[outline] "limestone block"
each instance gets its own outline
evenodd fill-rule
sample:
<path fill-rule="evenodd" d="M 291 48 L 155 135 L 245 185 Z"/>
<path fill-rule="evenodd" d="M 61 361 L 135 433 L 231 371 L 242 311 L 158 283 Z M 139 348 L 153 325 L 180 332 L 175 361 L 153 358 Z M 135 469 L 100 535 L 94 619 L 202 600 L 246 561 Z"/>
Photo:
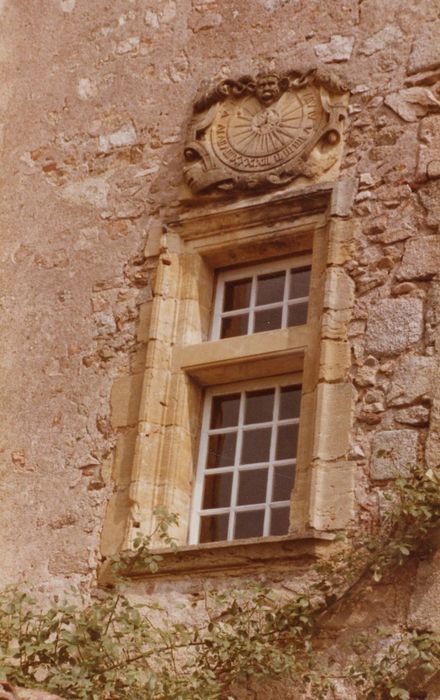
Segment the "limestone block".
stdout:
<path fill-rule="evenodd" d="M 390 390 L 388 396 L 388 403 L 392 406 L 406 405 L 426 399 L 431 398 L 436 365 L 434 357 L 416 356 L 415 355 L 402 358 L 396 368 Z"/>
<path fill-rule="evenodd" d="M 372 356 L 366 357 L 366 359 L 362 367 L 359 368 L 356 375 L 354 380 L 356 385 L 363 387 L 374 386 L 376 383 L 377 372 L 379 367 L 379 363 L 377 359 Z"/>
<path fill-rule="evenodd" d="M 338 35 L 334 35 L 328 43 L 317 44 L 314 49 L 317 57 L 325 63 L 338 62 L 344 62 L 350 59 L 354 44 L 354 37 Z"/>
<path fill-rule="evenodd" d="M 440 65 L 439 39 L 440 33 L 440 22 L 438 21 L 426 25 L 423 29 L 423 34 L 414 41 L 408 63 L 408 74 L 412 74 L 433 69 Z"/>
<path fill-rule="evenodd" d="M 402 262 L 397 271 L 397 278 L 401 280 L 426 279 L 436 275 L 440 269 L 440 240 L 438 236 L 434 235 L 412 239 L 407 242 Z"/>
<path fill-rule="evenodd" d="M 438 227 L 440 220 L 440 180 L 433 180 L 420 188 L 418 192 L 420 199 L 428 214 L 427 219 L 428 226 Z"/>
<path fill-rule="evenodd" d="M 325 338 L 339 340 L 337 339 L 344 340 L 347 338 L 347 331 L 349 322 L 351 318 L 352 310 L 350 309 L 337 310 L 339 311 L 331 310 L 327 311 L 323 314 L 322 325 L 322 337 Z"/>
<path fill-rule="evenodd" d="M 345 461 L 326 464 L 320 463 L 314 467 L 312 479 L 313 494 L 312 499 L 312 526 L 321 530 L 341 529 L 347 527 L 354 516 L 354 502 L 355 468 L 352 462 Z"/>
<path fill-rule="evenodd" d="M 431 412 L 431 422 L 425 450 L 425 457 L 426 463 L 429 468 L 437 469 L 440 465 L 440 399 L 435 399 L 432 405 Z"/>
<path fill-rule="evenodd" d="M 157 339 L 166 341 L 172 339 L 175 326 L 176 316 L 178 305 L 177 300 L 171 298 L 165 299 L 159 299 L 158 297 L 154 300 L 150 327 L 150 339 Z"/>
<path fill-rule="evenodd" d="M 393 44 L 403 38 L 404 38 L 404 34 L 397 25 L 386 25 L 383 29 L 368 38 L 360 49 L 358 54 L 369 56 Z"/>
<path fill-rule="evenodd" d="M 313 454 L 315 459 L 324 460 L 335 460 L 345 456 L 349 447 L 349 432 L 351 427 L 354 401 L 354 390 L 351 384 L 331 384 L 323 383 L 318 386 L 317 393 L 317 422 L 314 440 Z"/>
<path fill-rule="evenodd" d="M 420 426 L 427 425 L 429 421 L 429 409 L 423 406 L 418 405 L 403 409 L 399 410 L 395 415 L 395 421 L 399 423 L 411 425 L 415 425 Z"/>
<path fill-rule="evenodd" d="M 328 340 L 322 340 L 321 346 L 320 369 L 319 378 L 325 381 L 336 381 L 344 379 L 350 364 L 351 355 L 350 354 L 350 347 L 348 342 Z"/>
<path fill-rule="evenodd" d="M 111 421 L 114 428 L 124 427 L 133 425 L 137 422 L 138 418 L 139 405 L 141 396 L 143 375 L 141 374 L 123 376 L 116 379 L 113 385 L 111 395 Z"/>
<path fill-rule="evenodd" d="M 345 218 L 350 216 L 352 212 L 355 197 L 358 187 L 358 182 L 357 178 L 343 178 L 345 179 L 338 180 L 333 190 L 330 211 L 331 217 L 340 217 Z"/>
<path fill-rule="evenodd" d="M 131 479 L 131 474 L 135 451 L 137 432 L 136 428 L 132 428 L 121 434 L 120 433 L 116 447 L 112 476 L 115 483 L 120 487 L 127 485 Z"/>
<path fill-rule="evenodd" d="M 417 177 L 421 180 L 432 177 L 438 177 L 440 174 L 439 170 L 440 164 L 440 115 L 431 115 L 423 119 L 420 124 L 419 135 L 419 147 L 417 163 Z"/>
<path fill-rule="evenodd" d="M 417 461 L 417 453 L 418 431 L 409 429 L 403 429 L 401 430 L 387 430 L 378 432 L 374 435 L 372 446 L 371 467 L 370 471 L 372 479 L 391 479 L 401 476 L 405 476 L 409 474 L 410 469 Z"/>
<path fill-rule="evenodd" d="M 431 560 L 420 562 L 417 573 L 416 582 L 410 603 L 408 624 L 414 627 L 426 629 L 434 629 L 438 630 L 440 626 L 440 552 L 437 552 Z"/>
<path fill-rule="evenodd" d="M 352 308 L 354 304 L 354 293 L 355 285 L 353 281 L 342 268 L 330 268 L 327 272 L 324 296 L 324 309 L 341 310 Z"/>
<path fill-rule="evenodd" d="M 428 88 L 424 87 L 410 87 L 388 95 L 385 99 L 385 104 L 400 116 L 405 122 L 414 122 L 423 117 L 431 111 L 440 111 L 440 102 Z"/>
<path fill-rule="evenodd" d="M 149 301 L 139 306 L 139 318 L 137 327 L 136 331 L 137 335 L 138 342 L 146 342 L 149 338 L 150 323 L 151 319 L 153 301 Z"/>
<path fill-rule="evenodd" d="M 392 355 L 400 353 L 421 339 L 423 332 L 423 302 L 417 298 L 404 297 L 393 299 L 384 299 L 371 309 L 370 315 L 367 324 L 366 344 L 367 352 L 378 355 Z"/>
<path fill-rule="evenodd" d="M 352 253 L 352 242 L 354 225 L 352 221 L 341 219 L 332 219 L 329 226 L 329 242 L 327 262 L 331 265 L 342 265 L 351 259 Z"/>

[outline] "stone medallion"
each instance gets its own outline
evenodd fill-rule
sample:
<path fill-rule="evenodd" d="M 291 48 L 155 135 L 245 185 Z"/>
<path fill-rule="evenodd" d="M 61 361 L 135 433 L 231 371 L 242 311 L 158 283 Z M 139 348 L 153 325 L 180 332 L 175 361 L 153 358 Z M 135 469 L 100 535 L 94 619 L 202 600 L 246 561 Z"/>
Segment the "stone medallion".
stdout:
<path fill-rule="evenodd" d="M 304 76 L 296 73 L 282 76 L 275 73 L 261 73 L 255 79 L 243 78 L 238 81 L 224 81 L 213 91 L 207 93 L 197 102 L 185 153 L 188 164 L 185 170 L 186 179 L 194 193 L 214 189 L 247 189 L 266 185 L 274 186 L 288 182 L 301 175 L 312 177 L 317 164 L 307 164 L 308 155 L 319 145 L 324 156 L 321 160 L 322 169 L 328 169 L 337 157 L 336 150 L 341 138 L 342 121 L 345 117 L 345 108 L 341 100 L 331 96 L 330 90 L 325 88 L 315 73 Z M 333 84 L 333 91 L 341 97 L 341 87 L 337 93 Z"/>

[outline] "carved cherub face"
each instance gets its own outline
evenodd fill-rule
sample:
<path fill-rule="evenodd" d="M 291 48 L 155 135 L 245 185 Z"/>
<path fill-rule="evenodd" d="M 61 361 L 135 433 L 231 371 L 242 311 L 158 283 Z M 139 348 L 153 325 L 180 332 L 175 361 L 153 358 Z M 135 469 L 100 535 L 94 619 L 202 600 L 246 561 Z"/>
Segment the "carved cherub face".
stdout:
<path fill-rule="evenodd" d="M 268 106 L 274 103 L 279 97 L 281 92 L 279 80 L 277 76 L 272 74 L 268 74 L 266 75 L 260 75 L 257 79 L 255 93 L 260 102 L 265 106 Z"/>

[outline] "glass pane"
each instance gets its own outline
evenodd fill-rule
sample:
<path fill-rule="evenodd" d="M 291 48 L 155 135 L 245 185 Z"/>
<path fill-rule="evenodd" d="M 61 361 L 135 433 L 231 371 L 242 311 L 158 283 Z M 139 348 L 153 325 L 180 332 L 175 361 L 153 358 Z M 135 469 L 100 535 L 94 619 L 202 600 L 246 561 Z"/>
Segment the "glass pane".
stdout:
<path fill-rule="evenodd" d="M 254 333 L 277 329 L 281 328 L 282 318 L 282 307 L 278 307 L 276 308 L 263 310 L 255 312 L 254 329 Z"/>
<path fill-rule="evenodd" d="M 279 418 L 280 420 L 299 417 L 300 413 L 301 387 L 297 386 L 289 386 L 285 387 L 282 387 L 280 391 L 280 411 Z"/>
<path fill-rule="evenodd" d="M 264 389 L 246 393 L 245 414 L 245 421 L 244 419 L 245 424 L 267 422 L 272 421 L 273 417 L 274 389 Z"/>
<path fill-rule="evenodd" d="M 233 473 L 226 473 L 224 474 L 208 475 L 205 477 L 204 486 L 203 509 L 230 507 Z"/>
<path fill-rule="evenodd" d="M 202 516 L 200 526 L 200 543 L 209 542 L 227 540 L 229 514 L 219 514 L 217 515 Z"/>
<path fill-rule="evenodd" d="M 243 432 L 243 439 L 241 455 L 241 464 L 245 464 L 265 462 L 269 461 L 270 445 L 272 429 L 270 428 L 261 428 L 263 429 L 247 430 Z"/>
<path fill-rule="evenodd" d="M 274 477 L 272 495 L 272 501 L 285 501 L 290 500 L 291 493 L 294 483 L 295 469 L 294 465 L 287 465 L 283 466 L 274 467 Z"/>
<path fill-rule="evenodd" d="M 289 507 L 285 507 L 283 508 L 273 508 L 271 512 L 271 520 L 270 535 L 278 536 L 288 534 L 289 526 Z"/>
<path fill-rule="evenodd" d="M 239 484 L 237 505 L 247 505 L 265 503 L 266 499 L 267 479 L 268 472 L 267 469 L 258 469 L 260 470 L 241 471 L 239 475 Z"/>
<path fill-rule="evenodd" d="M 306 324 L 307 322 L 307 318 L 308 302 L 304 302 L 296 304 L 291 304 L 288 308 L 288 318 L 287 325 L 288 327 Z"/>
<path fill-rule="evenodd" d="M 235 532 L 235 539 L 244 538 L 258 537 L 263 535 L 264 515 L 264 510 L 258 511 L 249 511 L 236 513 Z"/>
<path fill-rule="evenodd" d="M 285 271 L 274 272 L 269 274 L 262 275 L 257 278 L 257 293 L 256 304 L 259 305 L 267 304 L 275 302 L 282 302 L 284 295 L 285 275 Z"/>
<path fill-rule="evenodd" d="M 212 468 L 231 466 L 234 465 L 235 458 L 236 432 L 221 434 L 209 436 L 208 450 L 206 464 L 207 469 Z"/>
<path fill-rule="evenodd" d="M 221 332 L 220 337 L 223 338 L 236 337 L 234 336 L 246 335 L 248 332 L 248 313 L 244 314 L 241 314 L 228 317 L 222 319 L 221 328 Z"/>
<path fill-rule="evenodd" d="M 305 297 L 309 296 L 310 280 L 310 268 L 302 268 L 298 269 L 292 269 L 290 272 L 290 281 L 289 298 L 291 299 Z"/>
<path fill-rule="evenodd" d="M 223 311 L 229 311 L 249 307 L 251 290 L 252 278 L 247 278 L 245 279 L 233 280 L 225 283 L 224 290 L 224 294 Z"/>
<path fill-rule="evenodd" d="M 276 460 L 292 459 L 296 457 L 298 436 L 298 424 L 288 425 L 278 426 L 277 444 L 276 451 Z"/>
<path fill-rule="evenodd" d="M 240 400 L 240 394 L 230 394 L 232 395 L 215 396 L 212 401 L 211 418 L 210 427 L 213 429 L 238 425 L 238 420 Z"/>

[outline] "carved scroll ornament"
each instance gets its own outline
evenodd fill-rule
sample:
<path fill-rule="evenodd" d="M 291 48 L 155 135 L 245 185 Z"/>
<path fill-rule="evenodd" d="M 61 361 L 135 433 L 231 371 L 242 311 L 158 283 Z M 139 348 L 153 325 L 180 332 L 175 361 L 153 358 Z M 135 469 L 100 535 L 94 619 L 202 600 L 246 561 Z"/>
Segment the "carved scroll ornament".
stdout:
<path fill-rule="evenodd" d="M 314 69 L 306 73 L 292 72 L 281 74 L 274 72 L 260 73 L 254 78 L 248 76 L 235 80 L 224 80 L 212 90 L 204 92 L 196 103 L 185 149 L 185 179 L 195 194 L 214 189 L 226 190 L 243 189 L 284 185 L 301 176 L 312 179 L 331 168 L 338 159 L 343 125 L 346 109 L 344 98 L 344 87 L 340 82 Z"/>

